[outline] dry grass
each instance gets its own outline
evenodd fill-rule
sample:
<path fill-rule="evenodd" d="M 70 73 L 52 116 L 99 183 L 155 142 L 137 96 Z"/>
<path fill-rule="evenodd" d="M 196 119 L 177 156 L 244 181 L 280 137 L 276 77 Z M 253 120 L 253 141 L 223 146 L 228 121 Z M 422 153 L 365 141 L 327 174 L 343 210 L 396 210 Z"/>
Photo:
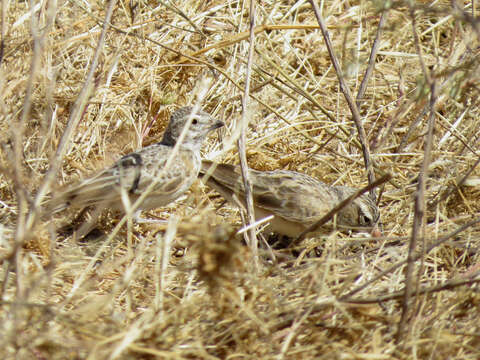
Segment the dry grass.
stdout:
<path fill-rule="evenodd" d="M 478 292 L 480 225 L 463 226 L 480 216 L 480 167 L 475 167 L 480 155 L 480 126 L 478 41 L 480 34 L 478 20 L 473 21 L 471 0 L 455 11 L 447 1 L 418 1 L 414 17 L 423 70 L 413 34 L 412 15 L 406 2 L 394 1 L 387 20 L 374 69 L 360 110 L 377 176 L 388 172 L 394 176 L 381 193 L 380 203 L 385 239 L 349 238 L 337 232 L 313 241 L 324 248 L 320 257 L 306 257 L 301 261 L 286 252 L 272 261 L 268 252 L 262 255 L 257 272 L 251 252 L 234 233 L 241 225 L 238 211 L 212 198 L 213 193 L 198 183 L 179 201 L 151 214 L 170 221 L 167 226 L 139 224 L 124 228 L 108 242 L 80 242 L 56 235 L 55 224 L 73 218 L 72 212 L 55 221 L 32 222 L 33 204 L 90 70 L 108 6 L 103 1 L 57 1 L 38 2 L 32 15 L 29 2 L 3 1 L 2 56 L 0 67 L 1 195 L 1 244 L 0 357 L 25 359 L 106 358 L 397 359 L 478 359 L 480 355 L 480 296 Z M 124 154 L 158 140 L 174 107 L 192 102 L 202 78 L 212 80 L 203 107 L 228 124 L 219 137 L 213 135 L 204 149 L 205 157 L 227 162 L 238 162 L 235 143 L 231 141 L 239 122 L 248 48 L 248 29 L 248 2 L 181 0 L 164 4 L 155 1 L 117 2 L 100 51 L 100 56 L 71 137 L 49 191 L 108 164 Z M 329 183 L 364 186 L 367 178 L 358 135 L 320 32 L 304 25 L 318 25 L 309 2 L 263 1 L 257 5 L 256 25 L 268 25 L 256 33 L 246 149 L 249 165 L 257 169 L 289 169 L 307 173 Z M 381 16 L 376 5 L 384 2 L 328 0 L 323 3 L 323 16 L 352 94 L 357 94 Z M 404 303 L 406 260 L 415 216 L 422 216 L 414 206 L 419 175 L 425 179 L 425 219 L 418 229 L 418 244 L 412 250 L 411 299 Z M 432 150 L 427 172 L 422 171 L 432 84 L 436 86 Z M 119 219 L 106 213 L 99 226 L 109 233 Z M 406 326 L 398 332 L 403 312 Z"/>

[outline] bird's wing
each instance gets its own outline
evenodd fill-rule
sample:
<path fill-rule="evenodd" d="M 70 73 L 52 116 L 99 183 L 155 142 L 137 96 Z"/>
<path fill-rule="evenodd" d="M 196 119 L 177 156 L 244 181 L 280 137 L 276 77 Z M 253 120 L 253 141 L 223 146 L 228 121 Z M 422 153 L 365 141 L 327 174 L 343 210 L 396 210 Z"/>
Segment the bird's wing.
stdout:
<path fill-rule="evenodd" d="M 159 193 L 164 194 L 166 198 L 180 191 L 184 186 L 185 175 L 194 164 L 191 153 L 179 152 L 169 168 L 165 169 L 165 165 L 171 152 L 171 147 L 158 144 L 154 144 L 139 151 L 126 155 L 120 159 L 112 166 L 61 191 L 58 195 L 54 194 L 53 198 L 45 205 L 47 212 L 57 212 L 71 206 L 82 207 L 105 203 L 120 202 L 122 191 L 126 191 L 129 196 L 139 197 L 155 179 L 156 183 L 151 193 Z"/>
<path fill-rule="evenodd" d="M 263 171 L 249 170 L 252 185 L 254 205 L 273 214 L 294 222 L 312 223 L 330 210 L 329 204 L 335 201 L 329 186 L 306 175 L 294 172 L 281 170 L 277 171 Z M 212 164 L 216 167 L 207 183 L 222 194 L 229 201 L 235 194 L 245 207 L 245 193 L 240 168 L 226 164 Z M 206 174 L 213 162 L 203 160 L 201 173 Z"/>

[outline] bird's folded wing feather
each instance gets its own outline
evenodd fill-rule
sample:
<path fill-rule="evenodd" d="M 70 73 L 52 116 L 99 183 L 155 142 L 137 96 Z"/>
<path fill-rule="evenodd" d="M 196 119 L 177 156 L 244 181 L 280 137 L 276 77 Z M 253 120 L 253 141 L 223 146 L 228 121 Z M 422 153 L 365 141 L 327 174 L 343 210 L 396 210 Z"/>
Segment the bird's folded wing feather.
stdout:
<path fill-rule="evenodd" d="M 129 154 L 121 158 L 111 167 L 100 172 L 95 175 L 67 188 L 56 195 L 45 205 L 46 212 L 58 212 L 70 206 L 82 207 L 117 201 L 121 201 L 121 194 L 123 190 L 129 195 L 140 196 L 155 179 L 156 183 L 152 192 L 159 193 L 164 193 L 166 197 L 180 190 L 182 186 L 182 178 L 185 178 L 186 167 L 190 166 L 192 162 L 184 161 L 183 157 L 188 157 L 181 153 L 177 155 L 179 161 L 173 161 L 171 166 L 167 169 L 164 168 L 172 148 L 156 144 L 145 148 L 138 152 Z"/>
<path fill-rule="evenodd" d="M 289 171 L 262 171 L 250 170 L 254 205 L 291 221 L 306 223 L 312 223 L 327 213 L 330 209 L 328 205 L 336 201 L 329 190 L 329 186 L 310 177 L 302 174 Z M 207 183 L 217 190 L 228 200 L 235 194 L 245 207 L 245 193 L 240 168 L 227 164 L 213 164 L 216 168 Z M 213 162 L 203 160 L 201 173 L 207 173 Z"/>

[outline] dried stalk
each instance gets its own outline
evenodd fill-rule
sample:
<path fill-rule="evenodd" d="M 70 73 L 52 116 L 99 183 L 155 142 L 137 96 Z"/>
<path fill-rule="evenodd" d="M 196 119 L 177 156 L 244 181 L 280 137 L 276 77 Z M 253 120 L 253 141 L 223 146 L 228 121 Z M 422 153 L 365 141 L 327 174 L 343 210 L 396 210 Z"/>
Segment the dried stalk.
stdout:
<path fill-rule="evenodd" d="M 16 254 L 18 249 L 25 243 L 32 234 L 32 229 L 38 217 L 39 206 L 43 198 L 49 190 L 52 183 L 56 176 L 62 160 L 66 152 L 74 130 L 77 126 L 84 112 L 91 92 L 93 87 L 93 79 L 104 42 L 105 35 L 112 15 L 116 0 L 111 0 L 105 16 L 105 21 L 91 64 L 89 72 L 83 86 L 71 111 L 67 125 L 63 134 L 56 152 L 51 160 L 49 170 L 45 176 L 43 181 L 38 190 L 27 217 L 23 222 L 22 218 L 21 211 L 17 223 L 17 231 L 15 237 L 15 244 L 10 253 L 3 258 L 8 258 Z M 30 108 L 29 91 L 27 88 L 26 104 L 23 111 L 21 124 L 23 124 Z M 15 161 L 18 162 L 21 154 L 21 150 L 15 150 Z M 23 195 L 19 199 L 19 211 L 22 210 L 22 201 Z M 21 146 L 20 138 L 15 142 L 19 144 L 14 146 Z M 34 50 L 34 57 L 39 58 L 35 54 Z"/>
<path fill-rule="evenodd" d="M 349 88 L 344 78 L 342 70 L 334 51 L 325 23 L 320 13 L 318 6 L 314 0 L 309 0 L 314 12 L 328 50 L 330 58 L 334 67 L 340 84 L 340 88 L 347 102 L 351 112 L 353 120 L 356 126 L 358 132 L 359 140 L 362 146 L 362 151 L 367 172 L 368 181 L 371 185 L 375 180 L 375 176 L 371 162 L 369 146 L 366 134 L 362 123 L 360 114 Z M 374 188 L 370 189 L 370 196 L 374 202 L 377 199 Z"/>
<path fill-rule="evenodd" d="M 479 223 L 480 223 L 480 218 L 479 218 L 461 226 L 452 232 L 442 237 L 426 248 L 423 253 L 414 254 L 410 261 L 415 261 L 421 258 L 429 253 L 434 249 L 448 241 L 448 240 L 469 228 Z M 388 274 L 393 272 L 400 267 L 407 263 L 408 259 L 406 259 L 395 264 L 382 272 L 373 278 L 369 280 L 364 284 L 350 291 L 346 294 L 339 297 L 338 300 L 343 301 L 347 301 L 354 295 L 365 289 Z"/>
<path fill-rule="evenodd" d="M 368 65 L 361 83 L 359 89 L 357 96 L 356 101 L 357 108 L 360 108 L 363 99 L 366 91 L 367 85 L 372 73 L 375 66 L 376 55 L 377 55 L 384 26 L 388 16 L 388 10 L 382 11 L 382 14 L 378 26 L 376 35 L 369 58 Z"/>
<path fill-rule="evenodd" d="M 396 337 L 396 342 L 400 341 L 408 319 L 409 308 L 408 303 L 413 291 L 413 280 L 412 280 L 415 264 L 415 251 L 417 246 L 420 228 L 423 226 L 423 221 L 425 213 L 425 198 L 426 182 L 428 178 L 428 169 L 430 162 L 433 139 L 433 133 L 435 122 L 435 105 L 437 98 L 434 82 L 431 87 L 430 114 L 428 122 L 428 128 L 423 161 L 418 180 L 417 189 L 415 197 L 415 207 L 414 218 L 412 228 L 412 233 L 409 245 L 407 261 L 407 267 L 405 277 L 405 289 L 402 307 L 402 313 Z M 423 253 L 421 258 L 423 260 Z M 419 286 L 417 281 L 417 287 Z"/>
<path fill-rule="evenodd" d="M 438 292 L 446 290 L 452 290 L 465 285 L 472 285 L 480 282 L 480 279 L 476 279 L 474 278 L 480 274 L 478 271 L 476 273 L 471 275 L 469 279 L 459 279 L 449 280 L 441 284 L 434 286 L 426 288 L 421 289 L 417 289 L 413 292 L 412 292 L 411 296 L 415 296 L 432 293 Z M 393 293 L 370 298 L 351 298 L 346 300 L 342 300 L 342 302 L 356 304 L 365 304 L 382 303 L 388 301 L 395 300 L 399 300 L 404 298 L 405 294 L 403 289 L 394 293 Z"/>
<path fill-rule="evenodd" d="M 435 123 L 435 106 L 437 99 L 437 88 L 436 83 L 432 79 L 425 64 L 419 38 L 416 29 L 415 10 L 411 6 L 410 11 L 412 22 L 412 30 L 414 37 L 414 41 L 420 65 L 427 84 L 430 84 L 430 92 L 429 116 L 427 134 L 422 165 L 418 179 L 417 190 L 415 196 L 415 205 L 414 218 L 412 228 L 412 232 L 408 250 L 407 265 L 405 276 L 405 287 L 404 296 L 402 304 L 402 312 L 395 338 L 396 344 L 402 341 L 406 326 L 409 319 L 409 301 L 413 291 L 413 276 L 415 265 L 414 254 L 417 248 L 419 233 L 420 229 L 424 224 L 423 220 L 425 213 L 425 200 L 426 182 L 428 178 L 428 170 L 430 162 L 433 139 L 433 134 Z M 421 257 L 422 262 L 420 269 L 423 267 L 423 253 Z M 418 291 L 419 280 L 416 284 Z M 426 246 L 422 246 L 423 251 Z"/>
<path fill-rule="evenodd" d="M 249 49 L 244 92 L 242 99 L 242 104 L 241 133 L 237 142 L 241 171 L 245 190 L 247 217 L 247 222 L 244 226 L 248 226 L 255 223 L 255 217 L 251 183 L 248 176 L 248 165 L 246 155 L 246 131 L 248 124 L 248 103 L 250 88 L 250 76 L 253 59 L 255 34 L 254 35 L 255 15 L 255 4 L 254 0 L 250 0 L 250 28 Z M 255 226 L 253 226 L 244 234 L 247 242 L 251 248 L 255 261 L 258 267 L 258 243 L 256 235 Z"/>

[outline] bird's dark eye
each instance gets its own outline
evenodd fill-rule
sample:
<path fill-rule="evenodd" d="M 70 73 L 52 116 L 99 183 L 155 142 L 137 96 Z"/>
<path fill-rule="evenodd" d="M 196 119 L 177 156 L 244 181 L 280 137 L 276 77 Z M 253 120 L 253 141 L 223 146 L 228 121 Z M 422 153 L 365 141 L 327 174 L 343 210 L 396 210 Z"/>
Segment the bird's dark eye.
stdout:
<path fill-rule="evenodd" d="M 198 124 L 198 120 L 197 119 L 193 119 L 192 122 L 193 125 L 197 125 Z"/>
<path fill-rule="evenodd" d="M 364 215 L 360 215 L 360 223 L 363 225 L 367 225 L 371 223 L 371 220 L 368 216 Z"/>

